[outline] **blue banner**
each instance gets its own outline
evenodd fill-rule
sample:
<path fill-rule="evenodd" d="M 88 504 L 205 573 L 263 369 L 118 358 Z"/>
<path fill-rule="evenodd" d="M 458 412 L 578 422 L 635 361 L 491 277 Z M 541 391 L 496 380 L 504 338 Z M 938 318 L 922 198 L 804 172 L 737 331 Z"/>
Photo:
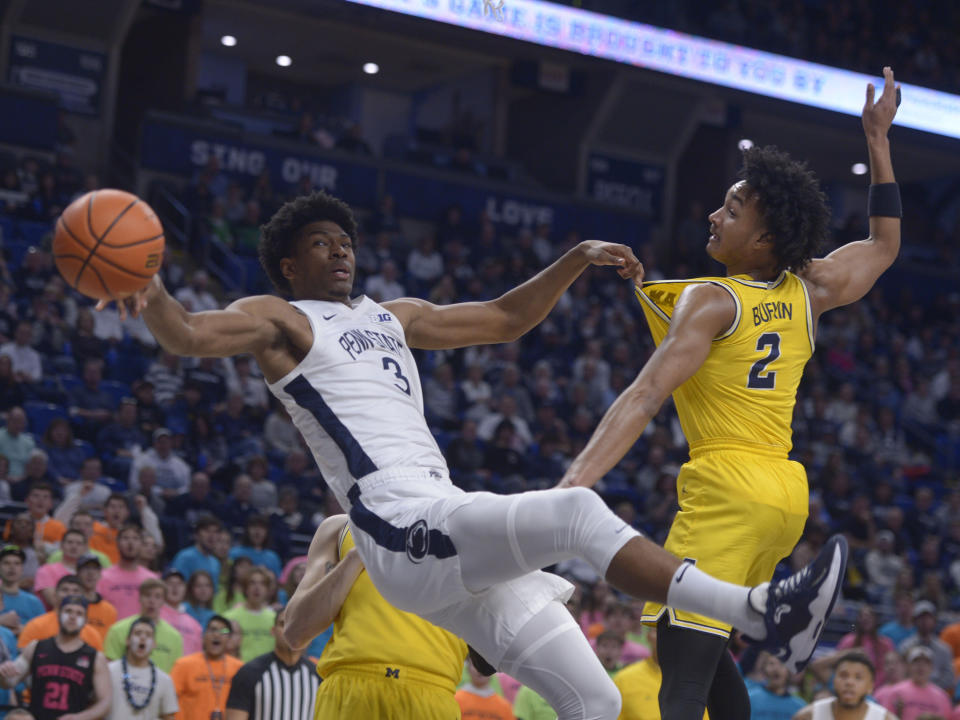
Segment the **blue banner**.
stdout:
<path fill-rule="evenodd" d="M 648 224 L 638 215 L 555 198 L 547 199 L 528 192 L 490 189 L 462 182 L 417 175 L 411 172 L 386 171 L 385 190 L 392 195 L 403 214 L 432 221 L 437 219 L 441 210 L 451 205 L 460 205 L 466 218 L 477 218 L 482 211 L 498 226 L 509 229 L 532 228 L 540 224 L 548 224 L 561 233 L 575 229 L 585 238 L 593 238 L 635 245 L 648 239 Z"/>
<path fill-rule="evenodd" d="M 53 92 L 60 97 L 62 107 L 68 111 L 82 114 L 99 115 L 100 101 L 107 64 L 106 54 L 22 36 L 12 35 L 10 41 L 8 80 L 15 85 Z"/>
<path fill-rule="evenodd" d="M 478 218 L 483 211 L 498 226 L 508 229 L 533 228 L 540 224 L 550 224 L 559 234 L 575 228 L 585 237 L 636 244 L 647 240 L 648 224 L 640 214 L 592 203 L 581 203 L 565 197 L 472 182 L 466 176 L 440 175 L 439 171 L 385 169 L 307 148 L 295 149 L 227 129 L 170 118 L 147 117 L 142 133 L 140 163 L 145 168 L 189 177 L 206 165 L 211 156 L 216 156 L 224 173 L 251 183 L 267 168 L 275 185 L 289 191 L 306 175 L 312 179 L 315 187 L 324 189 L 352 204 L 371 209 L 376 206 L 382 172 L 384 192 L 393 195 L 401 215 L 435 222 L 443 209 L 451 205 L 460 205 L 466 218 Z"/>
<path fill-rule="evenodd" d="M 587 184 L 587 195 L 598 202 L 633 209 L 651 221 L 658 222 L 662 215 L 663 191 L 665 172 L 663 167 L 612 157 L 604 154 L 592 153 L 588 161 Z"/>
<path fill-rule="evenodd" d="M 58 106 L 55 98 L 39 93 L 8 87 L 0 91 L 0 141 L 6 144 L 25 146 L 50 151 L 55 150 L 58 133 Z"/>
<path fill-rule="evenodd" d="M 273 183 L 279 187 L 291 187 L 297 185 L 305 175 L 311 178 L 314 188 L 326 190 L 348 202 L 370 207 L 375 206 L 378 168 L 358 163 L 351 163 L 306 149 L 292 150 L 215 129 L 147 118 L 142 133 L 140 160 L 142 165 L 147 168 L 191 177 L 197 169 L 204 167 L 212 156 L 219 158 L 221 170 L 229 176 L 252 183 L 265 169 L 269 170 Z"/>

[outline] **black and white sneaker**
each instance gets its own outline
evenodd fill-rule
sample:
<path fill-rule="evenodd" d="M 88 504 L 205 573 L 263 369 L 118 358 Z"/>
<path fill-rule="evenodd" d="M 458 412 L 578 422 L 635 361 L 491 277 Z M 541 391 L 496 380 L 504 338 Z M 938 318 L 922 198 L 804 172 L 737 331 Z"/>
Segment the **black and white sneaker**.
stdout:
<path fill-rule="evenodd" d="M 821 633 L 839 595 L 846 570 L 848 547 L 846 539 L 839 534 L 830 538 L 812 563 L 784 580 L 757 586 L 750 591 L 749 600 L 753 608 L 763 614 L 766 636 L 762 639 L 746 638 L 761 648 L 770 652 L 783 661 L 791 672 L 798 672 L 804 668 L 814 652 Z"/>

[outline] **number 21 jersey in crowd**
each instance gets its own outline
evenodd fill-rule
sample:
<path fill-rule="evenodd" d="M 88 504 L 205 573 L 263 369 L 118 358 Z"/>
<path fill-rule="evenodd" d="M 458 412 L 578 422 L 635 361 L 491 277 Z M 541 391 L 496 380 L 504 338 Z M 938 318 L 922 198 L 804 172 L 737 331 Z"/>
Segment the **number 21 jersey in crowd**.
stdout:
<path fill-rule="evenodd" d="M 32 680 L 31 695 L 29 710 L 37 720 L 54 720 L 65 714 L 82 712 L 93 703 L 93 676 L 97 650 L 84 642 L 76 651 L 67 653 L 59 649 L 55 637 L 39 641 L 34 652 L 30 670 Z"/>

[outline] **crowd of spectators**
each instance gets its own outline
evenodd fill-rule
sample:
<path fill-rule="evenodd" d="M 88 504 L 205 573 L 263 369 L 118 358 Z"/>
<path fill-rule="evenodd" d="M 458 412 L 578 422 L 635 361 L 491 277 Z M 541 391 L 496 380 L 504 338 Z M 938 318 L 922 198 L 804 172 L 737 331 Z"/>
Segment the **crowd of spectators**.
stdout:
<path fill-rule="evenodd" d="M 161 590 L 180 623 L 157 624 L 158 646 L 180 653 L 166 635 L 196 649 L 205 623 L 219 611 L 237 624 L 240 657 L 254 657 L 270 645 L 273 609 L 281 608 L 302 574 L 297 541 L 337 506 L 283 408 L 271 402 L 252 358 L 185 360 L 160 351 L 139 322 L 120 319 L 114 310 L 92 313 L 88 302 L 67 290 L 42 246 L 5 270 L 0 293 L 0 385 L 5 425 L 0 431 L 0 498 L 27 507 L 8 524 L 7 539 L 24 547 L 23 573 L 4 586 L 33 588 L 43 604 L 55 602 L 58 575 L 96 570 L 78 556 L 99 552 L 102 579 L 87 578 L 85 587 L 106 597 L 103 576 L 135 572 L 123 596 L 109 597 L 121 620 L 142 611 L 141 582 L 167 567 Z M 854 551 L 844 595 L 886 616 L 908 602 L 931 610 L 932 625 L 960 606 L 960 490 L 955 483 L 960 451 L 960 299 L 944 290 L 931 302 L 921 302 L 910 284 L 893 284 L 824 317 L 796 406 L 793 455 L 807 467 L 811 488 L 810 521 L 791 562 L 803 564 L 831 532 L 845 532 Z M 418 353 L 427 419 L 448 459 L 453 480 L 465 488 L 510 492 L 552 486 L 589 437 L 605 409 L 635 375 L 653 348 L 628 285 L 598 267 L 583 274 L 543 324 L 515 344 Z M 456 208 L 446 210 L 431 234 L 409 239 L 389 197 L 363 218 L 363 240 L 357 250 L 357 289 L 381 301 L 412 293 L 439 303 L 489 299 L 522 281 L 580 239 L 573 231 L 559 238 L 548 225 L 507 235 L 486 218 L 468 219 Z M 675 477 L 687 451 L 675 412 L 668 404 L 621 463 L 597 488 L 621 516 L 658 541 L 664 538 L 676 508 Z M 187 273 L 172 260 L 162 271 L 170 290 L 191 311 L 222 306 L 203 270 Z M 577 562 L 560 569 L 590 588 L 599 580 Z M 928 623 L 911 612 L 896 614 L 902 631 Z M 606 610 L 600 600 L 587 600 L 587 616 L 604 623 Z M 123 649 L 105 621 L 107 656 Z M 647 254 L 647 278 L 664 277 L 653 256 Z M 939 648 L 937 672 L 954 671 Z M 678 265 L 669 274 L 684 275 L 690 268 Z M 937 680 L 952 693 L 946 674 Z"/>

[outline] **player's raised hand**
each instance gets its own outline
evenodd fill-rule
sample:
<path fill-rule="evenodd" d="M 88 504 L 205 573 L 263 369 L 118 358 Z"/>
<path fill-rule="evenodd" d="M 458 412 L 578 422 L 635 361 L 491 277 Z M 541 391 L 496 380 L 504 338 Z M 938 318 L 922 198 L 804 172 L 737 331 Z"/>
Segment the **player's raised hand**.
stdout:
<path fill-rule="evenodd" d="M 862 125 L 868 138 L 881 138 L 886 136 L 896 114 L 899 103 L 900 88 L 896 85 L 892 69 L 888 66 L 883 68 L 884 84 L 882 92 L 879 99 L 875 101 L 875 86 L 871 83 L 867 84 L 866 95 L 866 101 L 862 113 Z"/>
<path fill-rule="evenodd" d="M 163 285 L 161 280 L 159 274 L 155 274 L 147 286 L 142 289 L 135 292 L 127 297 L 117 300 L 117 308 L 122 321 L 129 315 L 135 318 L 139 316 L 140 312 L 146 307 L 150 296 L 157 291 L 163 291 Z M 99 300 L 95 306 L 95 310 L 100 311 L 104 309 L 109 305 L 111 301 L 105 300 Z"/>
<path fill-rule="evenodd" d="M 626 245 L 595 240 L 586 240 L 581 243 L 587 258 L 591 264 L 601 266 L 618 266 L 618 274 L 625 279 L 635 277 L 638 267 L 642 268 L 640 262 L 631 249 Z"/>

